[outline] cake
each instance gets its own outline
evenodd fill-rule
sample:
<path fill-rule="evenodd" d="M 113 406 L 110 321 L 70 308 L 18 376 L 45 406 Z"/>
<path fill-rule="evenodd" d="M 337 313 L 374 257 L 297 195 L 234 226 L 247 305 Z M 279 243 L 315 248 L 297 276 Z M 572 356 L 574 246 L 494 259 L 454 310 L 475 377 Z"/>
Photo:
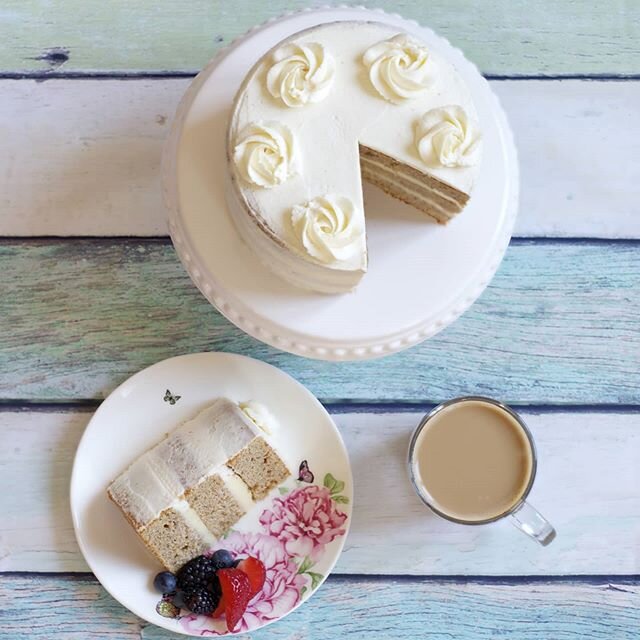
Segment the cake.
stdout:
<path fill-rule="evenodd" d="M 362 180 L 375 184 L 388 194 L 424 212 L 425 218 L 445 225 L 464 209 L 480 167 L 481 137 L 471 94 L 453 64 L 415 37 L 376 22 L 335 22 L 308 29 L 287 38 L 263 56 L 249 72 L 236 95 L 228 127 L 227 144 L 228 175 L 227 199 L 231 216 L 242 238 L 265 265 L 287 281 L 305 289 L 329 293 L 353 290 L 367 270 L 367 252 Z"/>
<path fill-rule="evenodd" d="M 168 570 L 175 571 L 187 561 L 213 546 L 254 505 L 291 474 L 285 463 L 267 439 L 266 435 L 240 406 L 226 398 L 219 398 L 194 418 L 179 425 L 161 441 L 141 455 L 108 486 L 108 496 L 116 504 L 147 547 Z"/>

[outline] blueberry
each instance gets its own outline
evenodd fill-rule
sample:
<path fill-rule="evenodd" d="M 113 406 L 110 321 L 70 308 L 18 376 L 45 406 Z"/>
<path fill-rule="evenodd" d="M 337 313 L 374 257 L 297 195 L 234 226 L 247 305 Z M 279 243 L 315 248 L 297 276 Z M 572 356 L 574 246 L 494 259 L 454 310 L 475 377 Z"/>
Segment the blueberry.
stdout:
<path fill-rule="evenodd" d="M 232 567 L 234 563 L 234 559 L 231 553 L 223 548 L 219 550 L 215 551 L 211 558 L 217 569 L 219 569 Z"/>
<path fill-rule="evenodd" d="M 171 594 L 175 592 L 177 583 L 175 575 L 167 571 L 158 573 L 155 577 L 153 584 L 155 589 L 162 594 Z"/>

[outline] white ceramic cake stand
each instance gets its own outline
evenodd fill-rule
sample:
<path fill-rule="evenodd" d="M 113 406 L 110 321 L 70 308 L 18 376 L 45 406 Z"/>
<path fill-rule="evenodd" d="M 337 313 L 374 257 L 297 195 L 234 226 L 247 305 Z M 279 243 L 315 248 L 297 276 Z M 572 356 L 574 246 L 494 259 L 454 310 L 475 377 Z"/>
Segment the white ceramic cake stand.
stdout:
<path fill-rule="evenodd" d="M 375 9 L 332 7 L 289 15 L 256 28 L 222 51 L 195 79 L 180 104 L 163 158 L 163 188 L 169 212 L 169 229 L 178 254 L 195 284 L 211 303 L 232 322 L 252 336 L 282 350 L 309 357 L 330 360 L 356 360 L 382 356 L 415 345 L 449 325 L 477 299 L 494 274 L 508 245 L 516 216 L 519 184 L 517 157 L 509 125 L 498 100 L 475 66 L 444 39 L 414 22 Z M 370 269 L 353 293 L 327 296 L 294 288 L 263 267 L 239 236 L 227 211 L 224 188 L 226 174 L 225 135 L 233 98 L 246 73 L 260 56 L 287 36 L 317 24 L 348 20 L 371 20 L 387 23 L 419 37 L 433 50 L 453 63 L 472 91 L 483 134 L 483 156 L 480 174 L 471 198 L 463 213 L 444 227 L 428 221 L 423 214 L 364 184 Z"/>

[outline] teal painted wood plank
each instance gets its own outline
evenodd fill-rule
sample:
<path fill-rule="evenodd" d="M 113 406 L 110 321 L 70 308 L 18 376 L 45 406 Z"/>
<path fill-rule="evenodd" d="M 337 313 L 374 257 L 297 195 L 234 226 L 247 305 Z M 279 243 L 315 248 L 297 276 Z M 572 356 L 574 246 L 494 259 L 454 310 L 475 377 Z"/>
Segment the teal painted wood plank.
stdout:
<path fill-rule="evenodd" d="M 45 0 L 4 0 L 0 9 L 0 70 L 11 72 L 190 71 L 201 68 L 214 52 L 256 24 L 288 11 L 327 4 L 322 0 L 235 0 L 193 0 L 186 2 L 171 0 L 113 0 L 107 3 L 73 0 L 55 3 Z M 487 74 L 637 74 L 640 70 L 640 3 L 617 0 L 608 2 L 554 1 L 498 0 L 470 3 L 465 0 L 433 0 L 427 3 L 410 0 L 380 0 L 372 4 L 403 15 L 433 28 L 459 47 Z"/>
<path fill-rule="evenodd" d="M 504 638 L 511 640 L 637 640 L 640 624 L 640 582 L 636 579 L 584 582 L 507 582 L 474 580 L 446 581 L 423 579 L 384 580 L 331 577 L 309 602 L 286 618 L 259 631 L 240 636 L 247 640 L 332 640 L 336 638 L 367 640 L 371 638 L 485 640 Z M 47 577 L 27 576 L 0 577 L 0 638 L 7 640 L 114 638 L 121 640 L 176 640 L 176 635 L 143 621 L 123 608 L 90 577 Z"/>
<path fill-rule="evenodd" d="M 375 361 L 355 363 L 331 363 L 308 360 L 280 352 L 246 336 L 220 316 L 193 287 L 168 242 L 96 240 L 22 241 L 0 244 L 0 269 L 4 278 L 0 307 L 0 398 L 49 401 L 104 397 L 130 374 L 161 359 L 187 352 L 219 350 L 246 354 L 269 362 L 292 374 L 324 401 L 410 401 L 433 402 L 464 393 L 486 393 L 517 403 L 640 403 L 640 259 L 639 243 L 524 241 L 513 243 L 491 287 L 461 319 L 439 335 L 407 351 Z"/>

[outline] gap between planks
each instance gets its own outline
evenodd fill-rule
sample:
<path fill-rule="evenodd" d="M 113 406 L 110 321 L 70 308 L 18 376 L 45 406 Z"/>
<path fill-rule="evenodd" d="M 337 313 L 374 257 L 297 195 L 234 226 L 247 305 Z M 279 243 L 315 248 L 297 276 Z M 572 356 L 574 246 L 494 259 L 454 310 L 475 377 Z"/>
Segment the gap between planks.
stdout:
<path fill-rule="evenodd" d="M 530 500 L 558 528 L 558 538 L 546 549 L 535 545 L 506 521 L 483 527 L 464 527 L 443 521 L 430 514 L 413 493 L 404 469 L 408 438 L 423 413 L 361 413 L 333 414 L 350 454 L 355 484 L 354 515 L 346 546 L 335 571 L 340 574 L 471 575 L 635 575 L 640 573 L 640 497 L 636 488 L 640 485 L 640 413 L 614 414 L 553 413 L 540 415 L 523 409 L 522 414 L 535 436 L 539 455 L 538 475 Z M 0 452 L 0 466 L 3 470 L 4 490 L 0 494 L 1 571 L 87 571 L 76 543 L 69 511 L 68 490 L 72 463 L 77 444 L 91 415 L 88 411 L 42 412 L 0 412 L 0 434 L 6 445 Z M 389 540 L 393 540 L 393 553 L 389 553 Z M 121 517 L 114 506 L 113 518 Z"/>
<path fill-rule="evenodd" d="M 165 235 L 166 228 L 159 181 L 161 148 L 178 102 L 190 80 L 181 78 L 119 80 L 59 80 L 51 82 L 0 80 L 0 91 L 3 95 L 0 122 L 23 122 L 21 127 L 6 126 L 0 167 L 0 189 L 5 195 L 5 215 L 0 220 L 0 236 L 75 235 Z M 635 205 L 640 199 L 640 163 L 635 162 L 634 136 L 619 136 L 621 130 L 633 131 L 640 118 L 640 82 L 616 81 L 575 81 L 504 80 L 491 82 L 500 97 L 514 129 L 521 165 L 521 204 L 516 236 L 621 237 L 640 238 Z"/>

